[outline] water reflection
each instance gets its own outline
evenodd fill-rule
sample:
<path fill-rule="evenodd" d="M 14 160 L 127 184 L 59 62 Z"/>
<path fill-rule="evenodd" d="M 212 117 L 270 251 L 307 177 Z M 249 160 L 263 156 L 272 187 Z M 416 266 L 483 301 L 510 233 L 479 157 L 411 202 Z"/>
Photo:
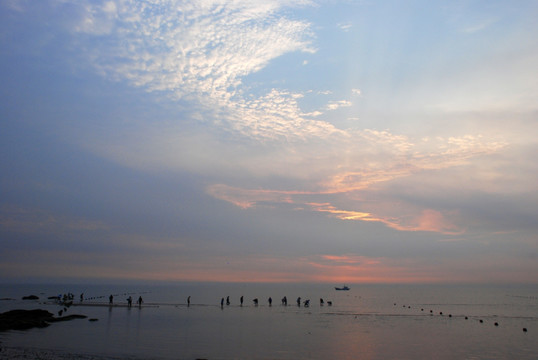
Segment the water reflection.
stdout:
<path fill-rule="evenodd" d="M 176 359 L 181 358 L 236 358 L 325 359 L 329 358 L 350 359 L 376 359 L 397 358 L 402 359 L 505 358 L 534 359 L 537 352 L 538 317 L 535 293 L 517 293 L 518 297 L 506 296 L 506 292 L 486 291 L 479 297 L 475 291 L 466 297 L 465 289 L 449 289 L 398 287 L 363 287 L 358 294 L 341 294 L 323 290 L 318 287 L 278 289 L 271 287 L 221 289 L 220 293 L 236 294 L 231 298 L 237 300 L 242 293 L 246 299 L 259 298 L 303 298 L 333 300 L 333 306 L 321 306 L 313 300 L 309 308 L 273 303 L 270 308 L 264 300 L 256 307 L 247 302 L 242 308 L 237 301 L 221 309 L 219 305 L 220 294 L 209 287 L 197 292 L 191 286 L 187 289 L 167 289 L 166 296 L 161 299 L 157 290 L 148 295 L 147 307 L 88 306 L 74 307 L 68 311 L 83 313 L 100 321 L 79 320 L 55 324 L 46 329 L 18 333 L 14 332 L 3 338 L 3 344 L 62 349 L 120 357 Z M 187 298 L 185 294 L 192 294 L 194 300 L 189 307 L 178 300 Z M 476 310 L 480 304 L 491 304 L 484 310 Z M 208 306 L 198 299 L 211 299 Z M 439 316 L 440 311 L 454 316 Z M 151 303 L 160 303 L 159 307 L 152 307 Z M 530 329 L 527 333 L 522 332 L 523 327 Z"/>

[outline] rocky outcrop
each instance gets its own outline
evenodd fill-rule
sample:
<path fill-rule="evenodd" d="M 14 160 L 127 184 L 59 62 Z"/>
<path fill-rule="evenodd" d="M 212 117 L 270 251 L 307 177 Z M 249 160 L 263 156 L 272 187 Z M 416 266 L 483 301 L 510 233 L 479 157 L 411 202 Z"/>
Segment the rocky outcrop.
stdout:
<path fill-rule="evenodd" d="M 54 317 L 53 314 L 45 310 L 39 309 L 33 310 L 13 310 L 6 312 L 0 314 L 0 331 L 13 330 L 25 330 L 37 327 L 38 328 L 46 327 L 55 322 L 72 320 L 75 319 L 86 318 L 86 315 L 72 315 L 61 317 Z"/>

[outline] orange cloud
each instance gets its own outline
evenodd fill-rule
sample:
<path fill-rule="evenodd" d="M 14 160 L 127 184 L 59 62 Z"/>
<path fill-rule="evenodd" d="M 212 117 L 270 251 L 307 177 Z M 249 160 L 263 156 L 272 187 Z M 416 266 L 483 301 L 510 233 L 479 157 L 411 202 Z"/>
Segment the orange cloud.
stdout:
<path fill-rule="evenodd" d="M 408 231 L 429 231 L 452 235 L 457 235 L 461 234 L 465 231 L 451 222 L 440 212 L 432 209 L 424 209 L 421 214 L 413 219 L 412 224 L 406 226 L 394 223 L 386 225 L 397 230 Z"/>
<path fill-rule="evenodd" d="M 329 213 L 342 220 L 350 220 L 373 221 L 383 221 L 374 217 L 370 213 L 362 212 L 345 210 L 341 210 L 328 203 L 307 203 L 316 211 Z"/>
<path fill-rule="evenodd" d="M 425 209 L 418 215 L 407 221 L 403 218 L 389 217 L 385 217 L 362 211 L 340 209 L 328 202 L 323 203 L 307 202 L 298 198 L 299 196 L 308 195 L 331 195 L 331 192 L 280 191 L 276 190 L 247 190 L 219 184 L 208 187 L 207 192 L 214 197 L 227 201 L 241 208 L 246 209 L 253 207 L 257 204 L 264 203 L 285 203 L 298 205 L 297 209 L 309 208 L 314 211 L 329 214 L 334 217 L 341 220 L 350 220 L 372 222 L 380 222 L 393 229 L 400 231 L 429 231 L 452 235 L 462 234 L 465 231 L 456 225 L 440 212 L 432 209 Z"/>
<path fill-rule="evenodd" d="M 223 184 L 215 184 L 207 188 L 208 194 L 242 208 L 247 209 L 263 203 L 280 204 L 294 204 L 296 209 L 310 209 L 317 212 L 323 212 L 338 219 L 374 222 L 380 222 L 393 229 L 400 231 L 429 231 L 452 235 L 461 234 L 464 230 L 458 226 L 450 214 L 431 209 L 415 209 L 416 216 L 410 215 L 414 212 L 408 208 L 397 213 L 398 205 L 384 206 L 379 200 L 366 211 L 344 209 L 335 204 L 334 198 L 341 194 L 352 194 L 360 191 L 366 193 L 376 185 L 416 174 L 422 171 L 443 169 L 463 164 L 471 158 L 480 155 L 492 153 L 506 146 L 504 142 L 485 141 L 479 136 L 466 135 L 462 137 L 438 138 L 433 139 L 425 138 L 417 143 L 411 142 L 406 136 L 393 134 L 388 131 L 367 130 L 354 132 L 361 147 L 348 143 L 347 155 L 332 164 L 328 174 L 323 180 L 307 185 L 309 191 L 295 190 L 244 189 Z M 318 202 L 320 197 L 328 198 L 328 201 Z M 314 196 L 317 201 L 312 202 Z"/>
<path fill-rule="evenodd" d="M 258 203 L 264 202 L 285 203 L 294 203 L 292 196 L 297 195 L 312 194 L 311 192 L 289 191 L 267 190 L 260 189 L 254 190 L 243 189 L 220 184 L 215 184 L 207 188 L 207 192 L 211 195 L 219 199 L 227 201 L 241 208 L 246 209 L 254 206 Z"/>
<path fill-rule="evenodd" d="M 380 222 L 391 228 L 401 231 L 426 231 L 437 232 L 450 235 L 458 235 L 463 233 L 464 231 L 445 217 L 441 212 L 430 209 L 423 210 L 420 214 L 409 221 L 409 224 L 402 224 L 403 220 L 384 218 L 375 216 L 371 213 L 347 210 L 341 210 L 328 203 L 308 203 L 315 211 L 328 213 L 342 220 L 356 220 L 374 222 Z"/>

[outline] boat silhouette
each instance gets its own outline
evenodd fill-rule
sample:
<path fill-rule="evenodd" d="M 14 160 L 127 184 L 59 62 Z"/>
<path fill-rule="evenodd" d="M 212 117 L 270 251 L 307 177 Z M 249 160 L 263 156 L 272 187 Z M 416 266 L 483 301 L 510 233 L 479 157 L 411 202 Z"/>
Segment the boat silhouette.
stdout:
<path fill-rule="evenodd" d="M 351 289 L 347 286 L 345 285 L 342 287 L 335 287 L 335 290 L 349 290 Z"/>

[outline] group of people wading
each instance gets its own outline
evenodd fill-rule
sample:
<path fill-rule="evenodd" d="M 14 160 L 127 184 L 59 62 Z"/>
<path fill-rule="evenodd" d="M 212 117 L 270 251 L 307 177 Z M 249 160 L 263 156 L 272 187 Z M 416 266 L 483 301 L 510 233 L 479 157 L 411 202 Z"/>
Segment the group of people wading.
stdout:
<path fill-rule="evenodd" d="M 305 299 L 307 300 L 302 301 L 301 297 L 298 297 L 296 301 L 298 307 L 300 307 L 302 303 L 304 307 L 309 307 L 310 305 L 310 299 Z M 288 301 L 286 296 L 284 296 L 281 300 L 281 305 L 286 306 L 288 305 Z M 258 306 L 259 302 L 259 298 L 254 298 L 252 301 L 255 306 Z M 273 299 L 270 296 L 267 301 L 269 306 L 272 306 Z M 225 299 L 221 297 L 221 301 L 220 303 L 222 309 L 224 307 Z M 228 295 L 226 298 L 226 305 L 230 305 L 230 298 Z M 242 295 L 240 298 L 240 306 L 243 306 L 244 298 Z M 325 302 L 323 298 L 320 298 L 320 306 L 324 306 Z M 332 305 L 332 301 L 326 301 L 327 305 L 331 306 Z M 189 297 L 189 305 L 190 303 L 190 295 Z"/>
<path fill-rule="evenodd" d="M 127 301 L 127 305 L 128 307 L 132 307 L 132 302 L 133 300 L 131 296 L 130 296 L 126 299 Z M 138 297 L 137 303 L 138 307 L 141 307 L 143 302 L 143 300 L 141 296 Z M 114 296 L 111 294 L 109 297 L 109 305 L 113 305 Z"/>

